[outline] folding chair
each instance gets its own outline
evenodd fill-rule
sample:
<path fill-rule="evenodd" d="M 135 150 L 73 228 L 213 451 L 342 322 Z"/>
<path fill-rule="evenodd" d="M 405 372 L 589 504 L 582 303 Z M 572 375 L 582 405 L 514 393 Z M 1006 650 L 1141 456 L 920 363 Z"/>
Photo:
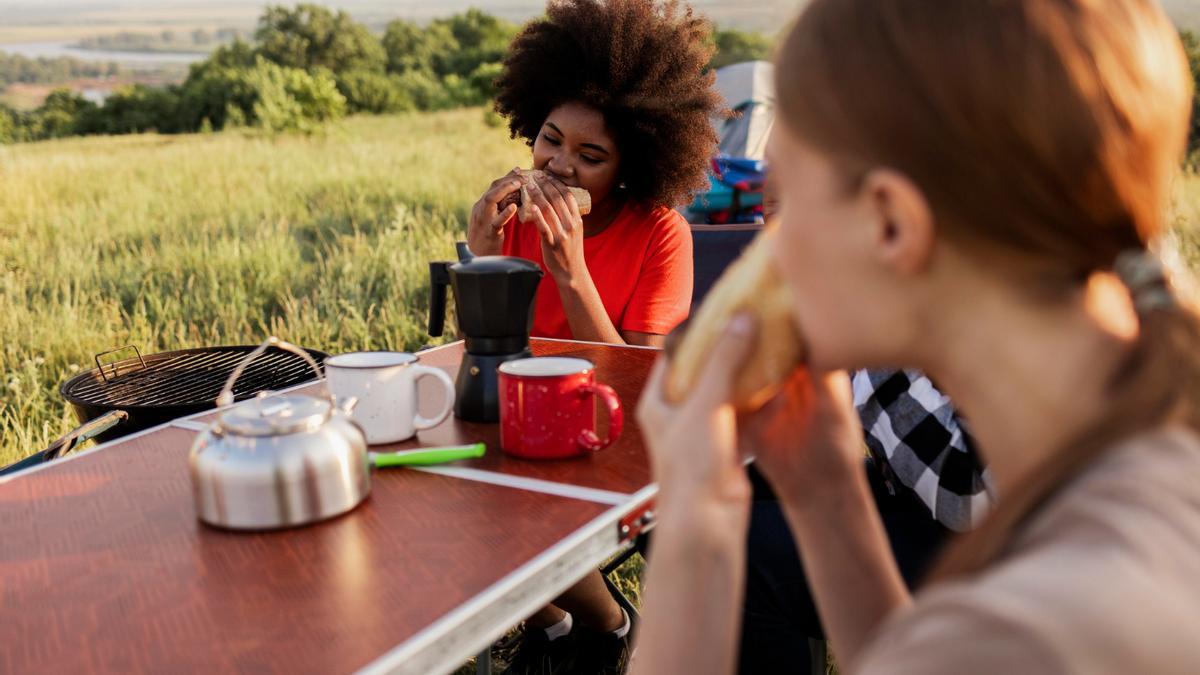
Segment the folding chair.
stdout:
<path fill-rule="evenodd" d="M 696 309 L 727 267 L 735 260 L 764 226 L 760 224 L 726 224 L 722 225 L 692 224 L 694 275 L 694 285 L 692 301 L 692 311 Z"/>

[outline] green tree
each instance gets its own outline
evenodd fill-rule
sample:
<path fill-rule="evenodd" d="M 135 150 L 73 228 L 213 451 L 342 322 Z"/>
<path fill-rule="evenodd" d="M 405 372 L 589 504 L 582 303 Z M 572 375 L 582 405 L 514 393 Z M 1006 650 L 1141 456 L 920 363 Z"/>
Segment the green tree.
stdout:
<path fill-rule="evenodd" d="M 387 68 L 390 72 L 401 74 L 411 71 L 421 71 L 438 74 L 446 73 L 451 57 L 460 47 L 449 27 L 440 23 L 434 23 L 424 29 L 412 22 L 401 20 L 394 20 L 387 25 L 382 41 L 387 57 Z"/>
<path fill-rule="evenodd" d="M 161 133 L 171 133 L 185 130 L 180 125 L 178 112 L 180 97 L 176 88 L 157 88 L 140 85 L 134 85 L 115 92 L 106 99 L 103 106 L 95 114 L 94 130 L 99 133 L 114 134 L 137 133 L 156 130 Z"/>
<path fill-rule="evenodd" d="M 1200 164 L 1200 37 L 1189 31 L 1183 31 L 1181 36 L 1188 59 L 1194 87 L 1188 142 L 1188 154 L 1192 165 Z"/>
<path fill-rule="evenodd" d="M 770 40 L 761 34 L 731 30 L 716 30 L 713 34 L 713 41 L 716 47 L 716 51 L 709 65 L 713 70 L 728 65 L 748 61 L 769 59 L 771 55 L 772 45 Z"/>
<path fill-rule="evenodd" d="M 411 70 L 402 74 L 395 76 L 399 87 L 406 97 L 413 101 L 416 108 L 420 110 L 439 110 L 456 106 L 442 80 L 431 72 L 420 70 Z"/>
<path fill-rule="evenodd" d="M 481 105 L 495 97 L 495 82 L 503 72 L 503 64 L 499 62 L 482 63 L 471 73 L 467 79 L 476 97 L 476 101 L 465 105 Z"/>
<path fill-rule="evenodd" d="M 519 26 L 488 14 L 478 9 L 471 9 L 464 13 L 436 21 L 430 26 L 444 26 L 453 36 L 458 48 L 451 53 L 445 66 L 436 72 L 442 76 L 454 74 L 464 78 L 469 77 L 484 63 L 493 63 L 502 61 L 507 52 L 508 46 L 519 30 Z"/>
<path fill-rule="evenodd" d="M 338 91 L 345 97 L 349 113 L 362 112 L 379 114 L 412 110 L 415 106 L 413 100 L 403 88 L 398 76 L 374 71 L 354 70 L 336 75 Z"/>
<path fill-rule="evenodd" d="M 277 6 L 268 7 L 260 19 L 255 36 L 259 46 L 258 53 L 277 64 L 289 67 L 307 69 L 322 67 L 336 73 L 355 69 L 372 70 L 383 70 L 386 62 L 385 53 L 378 39 L 362 24 L 355 22 L 346 11 L 339 11 L 335 14 L 325 7 L 313 4 L 300 4 L 292 8 Z"/>
<path fill-rule="evenodd" d="M 7 106 L 0 104 L 0 144 L 11 143 L 16 141 L 18 132 L 17 123 L 17 112 Z"/>
<path fill-rule="evenodd" d="M 212 52 L 208 58 L 192 66 L 192 71 L 206 67 L 253 67 L 256 62 L 257 52 L 254 47 L 239 37 L 235 37 L 229 44 L 220 46 Z"/>
<path fill-rule="evenodd" d="M 180 87 L 177 124 L 178 128 L 185 131 L 199 130 L 206 122 L 212 129 L 221 129 L 228 125 L 231 110 L 243 118 L 252 109 L 255 99 L 255 92 L 247 80 L 246 75 L 256 62 L 249 67 L 238 65 L 223 65 L 212 59 L 192 67 L 188 77 Z"/>
<path fill-rule="evenodd" d="M 438 20 L 423 28 L 411 22 L 398 20 L 388 25 L 383 41 L 388 58 L 388 70 L 399 75 L 402 86 L 419 109 L 429 110 L 458 106 L 483 104 L 494 95 L 494 81 L 502 70 L 502 61 L 519 27 L 473 8 L 465 13 Z"/>
<path fill-rule="evenodd" d="M 29 117 L 30 140 L 38 140 L 64 137 L 91 132 L 97 106 L 71 90 L 63 88 L 54 90 L 37 110 Z"/>
<path fill-rule="evenodd" d="M 288 130 L 312 131 L 319 123 L 343 116 L 346 109 L 346 100 L 339 92 L 333 75 L 325 69 L 316 69 L 312 72 L 280 65 L 259 56 L 253 67 L 210 67 L 194 71 L 180 91 L 179 103 L 182 130 L 194 131 L 204 128 L 218 129 L 241 126 L 255 126 L 272 133 Z"/>
<path fill-rule="evenodd" d="M 246 74 L 246 79 L 255 94 L 255 99 L 251 109 L 253 125 L 271 134 L 292 130 L 312 131 L 321 123 L 340 117 L 345 113 L 345 99 L 338 91 L 332 74 L 323 70 L 310 72 L 296 68 L 287 68 L 264 60 Z"/>

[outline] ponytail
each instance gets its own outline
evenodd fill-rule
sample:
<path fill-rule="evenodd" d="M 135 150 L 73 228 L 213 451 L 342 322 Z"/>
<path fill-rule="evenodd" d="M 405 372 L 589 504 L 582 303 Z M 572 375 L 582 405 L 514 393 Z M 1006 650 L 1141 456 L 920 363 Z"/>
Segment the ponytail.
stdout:
<path fill-rule="evenodd" d="M 1138 314 L 1139 334 L 1132 350 L 1110 380 L 1108 412 L 1094 425 L 1029 471 L 1013 492 L 1000 495 L 997 507 L 978 528 L 962 536 L 939 561 L 930 578 L 936 580 L 975 573 L 1002 556 L 1028 518 L 1090 464 L 1124 438 L 1166 424 L 1180 424 L 1200 432 L 1200 312 L 1183 302 L 1168 280 L 1157 257 L 1144 249 L 1120 255 L 1113 269 L 1129 290 Z"/>

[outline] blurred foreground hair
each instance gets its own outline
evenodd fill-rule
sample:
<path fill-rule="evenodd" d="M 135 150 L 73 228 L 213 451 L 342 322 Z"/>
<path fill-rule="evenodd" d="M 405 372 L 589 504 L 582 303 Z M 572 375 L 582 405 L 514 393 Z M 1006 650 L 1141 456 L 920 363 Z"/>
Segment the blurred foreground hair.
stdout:
<path fill-rule="evenodd" d="M 922 0 L 918 2 L 871 0 L 813 0 L 787 36 L 778 58 L 777 89 L 782 123 L 833 159 L 851 180 L 880 165 L 908 174 L 929 200 L 941 237 L 984 258 L 1001 255 L 1018 264 L 993 266 L 1035 297 L 1064 297 L 1079 290 L 1095 274 L 1112 272 L 1122 253 L 1156 249 L 1163 234 L 1170 189 L 1184 152 L 1192 87 L 1176 29 L 1153 0 Z M 1139 308 L 1139 340 L 1109 385 L 1111 410 L 1102 423 L 1054 454 L 1046 464 L 1027 473 L 1020 488 L 1000 496 L 998 509 L 946 554 L 935 577 L 975 572 L 1003 553 L 1017 527 L 1060 486 L 1121 437 L 1172 421 L 1200 427 L 1197 390 L 1200 379 L 1200 323 L 1194 310 L 1175 302 Z"/>

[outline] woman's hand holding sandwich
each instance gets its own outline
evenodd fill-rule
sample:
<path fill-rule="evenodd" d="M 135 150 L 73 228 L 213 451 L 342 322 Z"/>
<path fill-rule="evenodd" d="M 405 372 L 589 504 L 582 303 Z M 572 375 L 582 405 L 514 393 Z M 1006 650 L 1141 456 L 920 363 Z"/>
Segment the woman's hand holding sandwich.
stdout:
<path fill-rule="evenodd" d="M 579 206 L 567 186 L 547 175 L 541 180 L 527 179 L 527 192 L 531 201 L 532 222 L 536 225 L 541 236 L 543 259 L 550 274 L 560 286 L 569 285 L 588 273 L 584 257 L 584 228 Z"/>
<path fill-rule="evenodd" d="M 468 244 L 474 255 L 500 255 L 502 251 L 504 226 L 517 212 L 517 205 L 513 203 L 500 207 L 503 201 L 521 188 L 520 168 L 515 168 L 506 175 L 492 182 L 487 191 L 473 206 L 468 227 Z"/>

